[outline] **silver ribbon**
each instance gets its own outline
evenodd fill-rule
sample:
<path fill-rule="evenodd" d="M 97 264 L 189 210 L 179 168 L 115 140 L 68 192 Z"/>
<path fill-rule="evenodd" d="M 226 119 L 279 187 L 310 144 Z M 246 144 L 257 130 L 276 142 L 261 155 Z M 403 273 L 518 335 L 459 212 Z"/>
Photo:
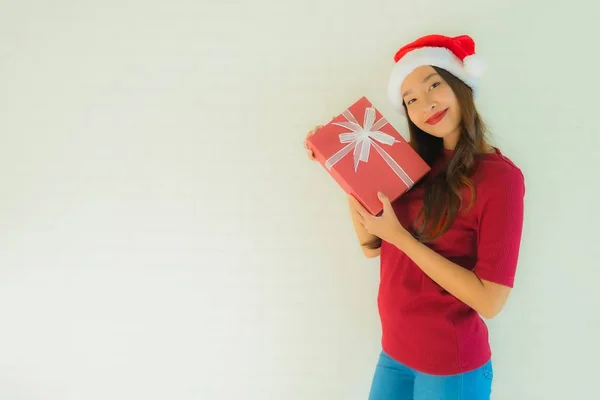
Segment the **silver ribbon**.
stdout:
<path fill-rule="evenodd" d="M 375 123 L 375 112 L 374 107 L 368 107 L 365 112 L 363 127 L 359 124 L 354 116 L 349 110 L 345 110 L 342 114 L 347 120 L 343 122 L 334 122 L 333 124 L 350 130 L 339 135 L 340 143 L 347 145 L 326 160 L 325 167 L 329 170 L 349 153 L 353 150 L 354 169 L 356 173 L 360 162 L 368 162 L 371 147 L 373 147 L 381 156 L 386 163 L 409 189 L 415 184 L 410 177 L 400 166 L 377 142 L 391 146 L 397 141 L 394 137 L 379 130 L 389 122 L 383 117 Z"/>

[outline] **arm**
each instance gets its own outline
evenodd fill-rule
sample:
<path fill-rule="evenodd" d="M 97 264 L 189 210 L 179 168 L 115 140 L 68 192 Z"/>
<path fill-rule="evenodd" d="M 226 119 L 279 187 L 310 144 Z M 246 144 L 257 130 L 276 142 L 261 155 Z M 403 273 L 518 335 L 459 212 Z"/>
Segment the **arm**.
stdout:
<path fill-rule="evenodd" d="M 351 198 L 348 197 L 349 206 L 353 224 L 355 231 L 365 257 L 372 258 L 376 257 L 380 255 L 380 248 L 376 249 L 369 249 L 361 244 L 368 242 L 377 238 L 375 235 L 369 233 L 366 229 L 362 224 L 360 219 L 360 215 L 357 210 Z"/>
<path fill-rule="evenodd" d="M 352 200 L 354 198 L 350 195 L 347 195 L 349 203 L 353 225 L 364 255 L 369 258 L 380 256 L 380 248 L 376 249 L 370 249 L 361 244 L 375 240 L 377 236 L 370 234 L 360 222 L 360 216 Z M 314 153 L 307 145 L 306 138 L 305 140 L 305 147 L 308 153 L 309 159 L 316 160 Z M 307 138 L 323 127 L 323 125 L 319 125 L 308 133 Z"/>
<path fill-rule="evenodd" d="M 442 287 L 457 298 L 475 310 L 485 318 L 490 319 L 497 315 L 503 307 L 512 288 L 488 281 L 482 280 L 474 273 L 450 261 L 429 248 L 409 235 L 400 233 L 394 243 L 398 247 L 422 269 L 425 274 Z"/>
<path fill-rule="evenodd" d="M 498 178 L 497 187 L 488 193 L 482 209 L 478 228 L 477 261 L 472 271 L 466 269 L 445 258 L 418 241 L 405 231 L 399 230 L 393 235 L 392 242 L 406 254 L 429 277 L 450 293 L 486 318 L 492 318 L 500 312 L 506 302 L 513 284 L 517 263 L 523 224 L 525 186 L 523 176 L 519 169 L 513 169 L 507 174 Z"/>

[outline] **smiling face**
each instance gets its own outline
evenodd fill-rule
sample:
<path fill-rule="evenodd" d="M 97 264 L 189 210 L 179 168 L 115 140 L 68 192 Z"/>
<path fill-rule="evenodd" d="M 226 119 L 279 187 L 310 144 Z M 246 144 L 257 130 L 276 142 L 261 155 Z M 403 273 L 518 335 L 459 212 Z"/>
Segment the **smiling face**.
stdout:
<path fill-rule="evenodd" d="M 402 83 L 401 90 L 403 101 L 406 106 L 408 117 L 418 128 L 429 134 L 443 139 L 445 148 L 453 148 L 459 138 L 461 129 L 461 112 L 457 97 L 446 81 L 430 66 L 421 66 L 411 72 Z"/>

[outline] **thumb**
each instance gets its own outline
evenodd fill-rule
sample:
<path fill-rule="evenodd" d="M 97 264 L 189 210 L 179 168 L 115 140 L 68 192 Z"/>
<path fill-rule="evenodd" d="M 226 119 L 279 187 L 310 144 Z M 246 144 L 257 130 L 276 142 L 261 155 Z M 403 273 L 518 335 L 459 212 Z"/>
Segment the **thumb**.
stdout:
<path fill-rule="evenodd" d="M 392 209 L 391 204 L 389 199 L 384 193 L 380 192 L 378 192 L 378 197 L 382 203 L 385 211 L 388 211 Z"/>

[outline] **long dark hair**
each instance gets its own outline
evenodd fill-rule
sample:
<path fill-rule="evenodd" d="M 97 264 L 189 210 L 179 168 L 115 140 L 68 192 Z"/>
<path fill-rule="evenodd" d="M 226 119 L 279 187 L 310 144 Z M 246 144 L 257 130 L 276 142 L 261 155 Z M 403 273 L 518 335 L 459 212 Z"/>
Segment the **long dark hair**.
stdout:
<path fill-rule="evenodd" d="M 438 67 L 433 67 L 436 71 L 448 84 L 457 98 L 461 111 L 461 133 L 451 159 L 445 169 L 431 179 L 423 180 L 415 185 L 424 187 L 423 206 L 417 218 L 413 235 L 422 242 L 429 242 L 439 237 L 449 229 L 463 204 L 461 190 L 465 185 L 471 192 L 471 200 L 467 208 L 471 208 L 475 200 L 475 190 L 470 179 L 475 167 L 475 163 L 478 155 L 485 152 L 486 144 L 487 129 L 475 106 L 472 89 L 462 81 L 446 70 Z M 443 154 L 443 139 L 431 135 L 418 128 L 413 122 L 408 119 L 409 135 L 409 143 L 428 165 L 433 165 Z M 371 249 L 378 249 L 381 245 L 381 239 L 377 238 L 363 245 Z M 407 115 L 406 105 L 402 103 Z"/>

